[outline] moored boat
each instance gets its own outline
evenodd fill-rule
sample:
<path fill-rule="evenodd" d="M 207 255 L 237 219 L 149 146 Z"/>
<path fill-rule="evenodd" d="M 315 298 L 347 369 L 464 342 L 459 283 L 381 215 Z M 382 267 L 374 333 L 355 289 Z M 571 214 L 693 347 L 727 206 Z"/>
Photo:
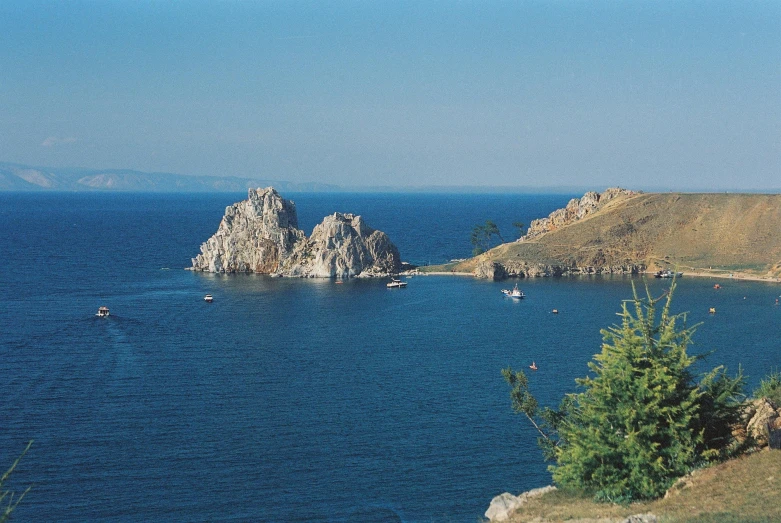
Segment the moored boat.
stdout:
<path fill-rule="evenodd" d="M 516 299 L 521 299 L 525 297 L 525 295 L 522 290 L 519 289 L 517 283 L 512 290 L 504 289 L 501 291 L 505 296 Z"/>
<path fill-rule="evenodd" d="M 684 273 L 680 272 L 676 272 L 669 270 L 661 270 L 657 272 L 654 274 L 655 278 L 665 278 L 682 277 Z"/>
<path fill-rule="evenodd" d="M 205 300 L 208 304 L 209 303 L 213 302 L 213 296 L 210 294 L 206 294 L 204 298 L 204 302 Z"/>
<path fill-rule="evenodd" d="M 109 308 L 105 306 L 100 306 L 96 315 L 96 316 L 101 317 L 107 317 L 110 315 Z"/>
<path fill-rule="evenodd" d="M 386 284 L 387 289 L 388 288 L 404 288 L 408 285 L 406 281 L 402 281 L 398 279 L 392 278 L 390 282 Z"/>

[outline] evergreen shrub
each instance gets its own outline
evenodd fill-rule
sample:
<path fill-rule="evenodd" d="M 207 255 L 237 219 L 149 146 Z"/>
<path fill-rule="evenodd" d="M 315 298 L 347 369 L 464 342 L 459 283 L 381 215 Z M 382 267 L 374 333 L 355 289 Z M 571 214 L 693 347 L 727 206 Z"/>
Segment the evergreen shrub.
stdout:
<path fill-rule="evenodd" d="M 646 287 L 646 298 L 639 298 L 633 287 L 633 299 L 623 302 L 620 324 L 602 330 L 603 340 L 602 349 L 589 364 L 591 374 L 575 381 L 583 391 L 566 395 L 558 410 L 547 409 L 539 410 L 524 373 L 505 368 L 503 375 L 510 385 L 513 408 L 530 419 L 541 435 L 539 441 L 547 458 L 555 462 L 550 468 L 555 483 L 562 487 L 594 492 L 597 500 L 620 502 L 654 498 L 663 494 L 675 480 L 704 462 L 726 456 L 733 444 L 730 426 L 739 419 L 743 380 L 741 373 L 731 379 L 722 367 L 717 367 L 696 381 L 691 366 L 701 357 L 689 355 L 687 349 L 695 328 L 686 326 L 686 314 L 670 314 L 670 306 L 675 287 L 674 281 L 665 297 L 653 299 Z M 664 304 L 657 320 L 657 304 L 664 299 Z"/>

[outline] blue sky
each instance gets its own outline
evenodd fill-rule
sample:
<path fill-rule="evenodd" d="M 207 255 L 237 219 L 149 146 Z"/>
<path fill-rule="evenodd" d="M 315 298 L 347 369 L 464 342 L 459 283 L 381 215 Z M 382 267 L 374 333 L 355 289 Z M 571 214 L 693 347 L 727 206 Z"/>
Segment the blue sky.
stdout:
<path fill-rule="evenodd" d="M 48 2 L 5 0 L 0 3 L 0 160 L 52 167 L 126 168 L 148 171 L 324 182 L 349 186 L 467 185 L 599 188 L 616 185 L 635 188 L 739 190 L 781 189 L 781 2 L 721 1 L 414 1 L 388 2 L 82 1 Z"/>

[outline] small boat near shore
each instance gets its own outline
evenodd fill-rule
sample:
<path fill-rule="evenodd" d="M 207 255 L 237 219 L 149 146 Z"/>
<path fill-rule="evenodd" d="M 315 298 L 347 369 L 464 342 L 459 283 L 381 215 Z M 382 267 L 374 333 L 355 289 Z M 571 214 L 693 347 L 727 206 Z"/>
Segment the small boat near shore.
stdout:
<path fill-rule="evenodd" d="M 204 301 L 208 303 L 212 303 L 213 301 L 213 296 L 210 294 L 206 294 L 204 298 Z"/>
<path fill-rule="evenodd" d="M 512 290 L 504 289 L 501 291 L 505 296 L 516 299 L 521 299 L 525 297 L 525 295 L 522 290 L 519 289 L 517 283 Z"/>
<path fill-rule="evenodd" d="M 684 273 L 680 272 L 676 272 L 669 270 L 660 270 L 654 274 L 655 279 L 656 278 L 665 278 L 682 277 Z"/>
<path fill-rule="evenodd" d="M 392 278 L 390 282 L 386 284 L 387 289 L 388 288 L 404 288 L 408 285 L 406 281 L 402 281 L 398 279 Z"/>
<path fill-rule="evenodd" d="M 110 314 L 109 308 L 105 306 L 100 306 L 96 314 L 97 317 L 108 317 Z"/>

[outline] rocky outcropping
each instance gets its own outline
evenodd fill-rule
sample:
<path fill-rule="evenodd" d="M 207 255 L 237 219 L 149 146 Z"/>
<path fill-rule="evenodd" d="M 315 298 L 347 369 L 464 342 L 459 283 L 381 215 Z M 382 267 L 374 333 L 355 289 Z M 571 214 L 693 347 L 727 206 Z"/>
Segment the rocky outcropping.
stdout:
<path fill-rule="evenodd" d="M 494 497 L 491 502 L 488 509 L 485 513 L 485 517 L 492 522 L 508 521 L 515 511 L 523 505 L 530 499 L 535 498 L 556 490 L 555 486 L 547 486 L 528 491 L 516 496 L 506 492 Z"/>
<path fill-rule="evenodd" d="M 336 213 L 325 218 L 322 223 L 315 227 L 310 238 L 296 245 L 291 255 L 282 265 L 282 272 L 289 276 L 328 277 L 382 276 L 399 272 L 401 267 L 400 258 L 397 248 L 390 241 L 386 234 L 368 227 L 359 215 Z"/>
<path fill-rule="evenodd" d="M 478 264 L 473 273 L 475 277 L 479 278 L 490 279 L 495 281 L 504 280 L 507 276 L 505 268 L 501 263 L 492 261 L 485 261 Z"/>
<path fill-rule="evenodd" d="M 771 401 L 766 398 L 759 398 L 751 401 L 747 404 L 743 414 L 743 418 L 746 423 L 745 431 L 746 435 L 754 440 L 759 447 L 769 446 L 771 448 L 777 449 L 781 448 L 781 408 L 775 406 Z"/>
<path fill-rule="evenodd" d="M 213 272 L 237 272 L 271 274 L 278 271 L 295 246 L 306 239 L 304 232 L 298 229 L 297 215 L 294 202 L 284 199 L 272 188 L 266 189 L 249 189 L 248 199 L 227 207 L 217 232 L 201 246 L 201 254 L 192 260 L 194 270 Z"/>
<path fill-rule="evenodd" d="M 554 211 L 548 217 L 534 220 L 530 223 L 527 234 L 516 241 L 525 241 L 530 240 L 557 229 L 575 222 L 595 212 L 609 202 L 618 199 L 638 194 L 638 192 L 619 188 L 608 188 L 603 193 L 591 192 L 585 193 L 583 197 L 570 200 L 565 208 Z"/>
<path fill-rule="evenodd" d="M 216 233 L 201 246 L 201 254 L 192 260 L 192 270 L 233 273 L 238 272 L 307 277 L 332 277 L 381 276 L 398 272 L 401 266 L 398 250 L 385 233 L 369 228 L 360 216 L 336 213 L 325 218 L 322 223 L 316 226 L 311 237 L 307 238 L 302 230 L 298 229 L 297 215 L 294 202 L 282 198 L 272 187 L 265 189 L 249 189 L 248 199 L 228 207 Z"/>

